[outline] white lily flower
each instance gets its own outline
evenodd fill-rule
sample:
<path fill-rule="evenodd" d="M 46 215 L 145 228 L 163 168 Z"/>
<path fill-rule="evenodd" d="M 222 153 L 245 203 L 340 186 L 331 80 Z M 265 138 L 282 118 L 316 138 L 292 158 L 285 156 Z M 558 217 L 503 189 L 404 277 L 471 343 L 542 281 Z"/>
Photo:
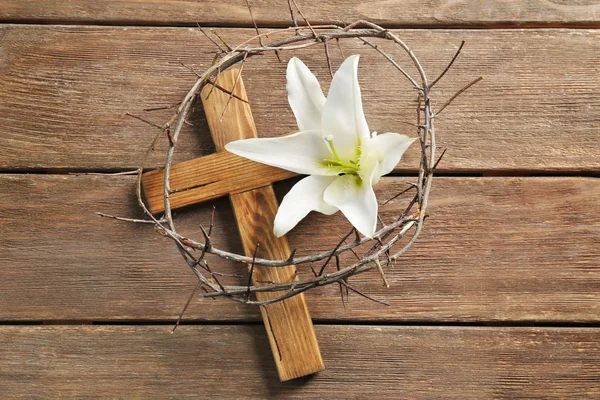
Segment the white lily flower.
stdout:
<path fill-rule="evenodd" d="M 228 151 L 252 160 L 298 173 L 310 175 L 297 183 L 285 196 L 280 206 L 274 222 L 274 233 L 279 237 L 284 235 L 311 211 L 331 215 L 340 210 L 357 230 L 366 237 L 373 238 L 377 221 L 378 205 L 373 188 L 382 175 L 390 173 L 397 164 L 405 151 L 416 139 L 395 133 L 370 134 L 363 110 L 360 89 L 357 76 L 359 55 L 347 57 L 334 76 L 326 99 L 318 81 L 305 64 L 295 57 L 289 61 L 287 69 L 287 87 L 289 103 L 296 118 L 300 132 L 288 136 L 276 138 L 255 138 L 231 142 L 225 147 Z"/>

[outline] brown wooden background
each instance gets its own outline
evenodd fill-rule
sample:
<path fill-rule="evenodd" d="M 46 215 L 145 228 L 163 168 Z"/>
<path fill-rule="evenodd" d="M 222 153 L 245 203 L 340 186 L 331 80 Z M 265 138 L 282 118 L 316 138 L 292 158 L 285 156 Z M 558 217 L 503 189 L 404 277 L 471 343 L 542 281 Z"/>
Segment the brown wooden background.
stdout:
<path fill-rule="evenodd" d="M 253 33 L 244 0 L 197 1 L 85 0 L 72 1 L 6 0 L 0 2 L 0 289 L 0 392 L 2 398 L 194 398 L 371 399 L 600 398 L 600 70 L 600 2 L 592 0 L 419 1 L 297 1 L 311 22 L 349 22 L 363 17 L 396 30 L 412 46 L 432 77 L 441 71 L 463 39 L 467 42 L 462 56 L 432 96 L 440 104 L 466 83 L 480 74 L 485 79 L 446 110 L 437 124 L 440 146 L 449 148 L 433 188 L 430 220 L 420 241 L 388 275 L 393 287 L 384 289 L 376 274 L 359 276 L 353 282 L 364 291 L 391 304 L 388 308 L 352 295 L 345 309 L 334 286 L 311 292 L 307 297 L 328 369 L 315 377 L 279 384 L 258 310 L 225 301 L 195 300 L 190 306 L 182 325 L 173 335 L 170 330 L 196 282 L 172 245 L 146 226 L 133 226 L 95 217 L 97 211 L 126 216 L 139 216 L 134 197 L 134 177 L 105 174 L 135 169 L 154 130 L 124 115 L 128 110 L 162 124 L 170 112 L 144 113 L 143 109 L 176 103 L 196 77 L 182 63 L 199 70 L 209 65 L 211 45 L 195 26 L 213 26 L 233 44 Z M 393 71 L 386 61 L 358 45 L 344 44 L 345 54 L 363 53 L 360 76 L 367 116 L 372 130 L 411 133 L 400 121 L 413 119 L 414 97 L 401 77 L 389 84 Z M 265 56 L 247 62 L 244 75 L 260 136 L 280 135 L 296 128 L 285 98 L 284 64 Z M 217 202 L 178 213 L 182 229 L 199 237 L 198 222 L 207 222 L 213 204 L 217 207 L 216 243 L 226 248 L 241 250 L 228 201 Z M 311 252 L 332 247 L 346 229 L 342 218 L 309 218 L 290 234 L 290 242 Z M 213 152 L 205 120 L 198 109 L 182 141 L 178 157 L 181 161 Z M 252 0 L 253 11 L 261 28 L 289 26 L 286 1 Z M 395 173 L 377 186 L 380 200 L 401 190 L 414 170 L 417 155 L 413 150 Z M 299 54 L 325 83 L 328 72 L 321 51 Z M 403 203 L 400 199 L 382 208 L 385 217 L 393 215 Z M 234 267 L 215 260 L 215 267 L 230 271 Z M 281 196 L 291 183 L 276 185 Z M 339 64 L 342 56 L 333 52 L 333 62 Z M 160 151 L 151 165 L 161 165 Z"/>

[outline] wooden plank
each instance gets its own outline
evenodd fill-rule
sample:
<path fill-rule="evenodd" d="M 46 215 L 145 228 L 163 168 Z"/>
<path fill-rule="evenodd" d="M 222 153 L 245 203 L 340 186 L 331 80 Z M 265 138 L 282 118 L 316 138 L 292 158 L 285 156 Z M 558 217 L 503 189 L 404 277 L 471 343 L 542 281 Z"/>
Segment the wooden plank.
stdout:
<path fill-rule="evenodd" d="M 366 293 L 392 304 L 385 307 L 353 295 L 345 308 L 339 300 L 339 288 L 332 286 L 312 291 L 307 296 L 311 314 L 318 320 L 405 321 L 558 321 L 597 322 L 600 315 L 599 179 L 588 178 L 457 178 L 436 178 L 431 199 L 430 215 L 422 237 L 415 246 L 394 268 L 387 271 L 391 289 L 384 289 L 376 272 L 355 277 L 350 281 Z M 124 216 L 141 217 L 134 198 L 135 178 L 130 176 L 63 176 L 19 175 L 0 175 L 0 224 L 2 228 L 0 247 L 0 320 L 86 319 L 91 320 L 176 319 L 195 284 L 194 278 L 171 242 L 157 234 L 148 226 L 131 225 L 97 217 L 97 211 Z M 176 221 L 180 230 L 191 237 L 202 238 L 199 223 L 207 225 L 214 204 L 217 216 L 212 238 L 217 247 L 243 252 L 229 203 L 225 200 L 176 212 Z M 348 224 L 339 214 L 328 218 L 311 215 L 289 234 L 290 243 L 305 254 L 332 248 L 348 228 Z M 190 305 L 185 319 L 214 320 L 259 320 L 258 310 L 225 301 L 197 300 Z M 380 203 L 405 188 L 404 178 L 385 178 L 376 187 Z M 407 203 L 407 196 L 381 207 L 384 220 L 389 221 Z M 240 272 L 240 267 L 210 258 L 214 268 L 226 272 Z M 284 183 L 278 186 L 280 197 L 290 187 Z M 311 273 L 308 269 L 301 269 L 301 277 Z"/>
<path fill-rule="evenodd" d="M 173 192 L 170 198 L 173 209 L 220 198 L 225 194 L 231 195 L 245 192 L 254 188 L 267 185 L 275 181 L 281 181 L 297 175 L 285 170 L 254 162 L 225 151 L 186 161 L 173 165 L 171 169 L 170 185 Z M 154 213 L 164 212 L 164 169 L 158 169 L 144 174 L 143 183 L 144 195 L 150 210 Z M 230 173 L 235 170 L 235 174 Z"/>
<path fill-rule="evenodd" d="M 304 294 L 274 304 L 260 310 L 271 346 L 280 379 L 284 381 L 297 378 L 318 372 L 325 368 Z M 268 186 L 233 195 L 230 198 L 236 217 L 245 254 L 251 256 L 256 252 L 257 256 L 269 259 L 282 259 L 290 256 L 291 250 L 286 237 L 277 238 L 273 232 L 273 222 L 277 211 L 278 205 L 272 186 Z M 260 285 L 266 282 L 285 283 L 293 281 L 297 275 L 296 267 L 292 265 L 282 268 L 253 267 L 252 278 L 255 285 Z M 274 293 L 257 293 L 256 298 L 260 301 L 266 301 L 285 293 L 272 292 Z M 256 250 L 258 243 L 260 248 Z"/>
<path fill-rule="evenodd" d="M 591 328 L 488 328 L 454 327 L 342 326 L 317 326 L 318 338 L 323 344 L 328 369 L 310 379 L 281 383 L 277 380 L 262 326 L 181 326 L 173 335 L 167 326 L 56 326 L 50 327 L 0 326 L 0 380 L 4 397 L 49 398 L 67 397 L 88 398 L 173 398 L 192 397 L 198 399 L 232 398 L 239 399 L 396 399 L 400 398 L 443 399 L 534 399 L 597 399 L 600 395 L 600 330 Z"/>
<path fill-rule="evenodd" d="M 173 110 L 146 113 L 144 109 L 171 105 L 180 101 L 196 77 L 181 62 L 199 71 L 211 64 L 213 46 L 197 29 L 6 25 L 1 27 L 2 45 L 0 76 L 0 170 L 109 170 L 136 169 L 156 130 L 124 115 L 128 111 L 162 124 Z M 415 50 L 432 77 L 441 72 L 463 38 L 467 43 L 463 53 L 446 79 L 436 86 L 433 101 L 440 105 L 466 83 L 480 75 L 485 79 L 457 100 L 439 117 L 437 127 L 439 146 L 449 148 L 439 171 L 600 171 L 599 117 L 600 101 L 596 89 L 600 84 L 597 67 L 600 62 L 600 32 L 596 30 L 536 30 L 471 30 L 397 31 Z M 359 43 L 349 42 L 343 44 L 345 55 L 358 52 L 363 55 L 359 75 L 363 90 L 365 110 L 371 129 L 379 132 L 392 131 L 414 135 L 412 129 L 401 121 L 414 121 L 415 96 L 409 85 L 386 60 Z M 285 94 L 285 62 L 292 54 L 285 53 L 281 64 L 271 55 L 252 58 L 245 64 L 244 74 L 260 137 L 293 133 L 297 128 Z M 188 160 L 215 152 L 199 106 L 181 138 L 176 161 Z M 321 47 L 296 53 L 313 69 L 327 90 L 329 73 Z M 229 43 L 238 43 L 253 34 L 249 29 L 224 30 L 220 33 Z M 409 151 L 398 171 L 416 170 L 418 153 L 416 147 Z M 164 162 L 164 143 L 149 164 L 157 168 Z M 338 52 L 331 51 L 334 67 L 343 59 Z M 393 55 L 404 65 L 411 64 L 395 49 Z"/>
<path fill-rule="evenodd" d="M 323 362 L 313 325 L 303 294 L 272 305 L 267 309 L 260 309 L 265 326 L 280 379 L 285 381 L 316 373 L 324 368 Z M 279 259 L 289 257 L 291 250 L 286 237 L 277 238 L 273 232 L 273 222 L 279 205 L 270 182 L 261 188 L 253 178 L 254 186 L 249 190 L 233 194 L 230 198 L 245 255 L 250 256 L 256 255 L 262 258 Z M 240 139 L 256 138 L 257 134 L 251 108 L 248 102 L 244 83 L 239 69 L 230 69 L 220 74 L 216 84 L 246 102 L 236 100 L 232 101 L 229 94 L 221 91 L 211 93 L 211 88 L 207 86 L 201 92 L 202 103 L 213 140 L 218 152 L 226 153 L 224 147 L 227 143 Z M 264 282 L 287 283 L 296 278 L 296 267 L 291 265 L 276 269 L 251 265 L 252 274 L 251 279 L 255 285 L 260 285 Z M 267 301 L 280 295 L 280 293 L 256 293 L 257 301 Z M 230 167 L 228 174 L 235 177 L 240 172 Z"/>
<path fill-rule="evenodd" d="M 298 0 L 297 3 L 311 23 L 347 23 L 359 19 L 366 19 L 388 26 L 432 26 L 573 26 L 598 26 L 600 6 L 593 0 L 546 1 L 540 0 L 507 0 L 482 3 L 477 0 L 465 0 L 453 2 L 438 0 L 418 1 L 395 0 L 368 2 L 357 0 L 317 2 L 305 0 Z M 157 0 L 95 0 L 79 0 L 64 2 L 51 2 L 36 0 L 5 0 L 0 11 L 0 20 L 26 22 L 68 22 L 72 23 L 190 25 L 251 26 L 251 19 L 245 2 L 237 0 L 206 0 L 197 2 Z M 292 24 L 286 2 L 271 0 L 256 0 L 250 2 L 255 18 L 260 25 L 271 26 L 288 26 Z M 296 13 L 299 22 L 303 22 L 301 16 Z"/>

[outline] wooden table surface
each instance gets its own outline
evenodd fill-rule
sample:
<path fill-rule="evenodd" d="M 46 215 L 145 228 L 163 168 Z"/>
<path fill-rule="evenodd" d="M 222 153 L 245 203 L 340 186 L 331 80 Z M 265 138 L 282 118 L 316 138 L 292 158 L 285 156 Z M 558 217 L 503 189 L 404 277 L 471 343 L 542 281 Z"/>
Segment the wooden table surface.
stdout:
<path fill-rule="evenodd" d="M 307 296 L 327 369 L 316 376 L 280 384 L 258 310 L 231 302 L 194 299 L 176 333 L 170 331 L 196 282 L 171 242 L 146 227 L 96 217 L 95 212 L 141 217 L 135 202 L 135 176 L 113 174 L 137 168 L 155 130 L 124 114 L 130 112 L 162 124 L 172 111 L 143 111 L 178 103 L 195 79 L 193 72 L 210 66 L 212 45 L 195 25 L 212 26 L 232 45 L 254 34 L 245 1 L 85 0 L 70 1 L 2 0 L 0 8 L 0 397 L 27 398 L 377 399 L 600 398 L 600 30 L 600 3 L 594 0 L 421 1 L 417 0 L 297 2 L 312 23 L 342 23 L 364 18 L 396 30 L 414 50 L 432 77 L 441 71 L 464 39 L 464 52 L 431 97 L 439 105 L 477 75 L 485 78 L 443 112 L 437 124 L 439 146 L 448 149 L 435 180 L 428 222 L 420 240 L 387 275 L 392 287 L 383 288 L 376 272 L 353 278 L 354 286 L 391 305 L 386 307 L 352 294 L 344 307 L 334 286 L 312 291 Z M 390 82 L 394 67 L 364 46 L 344 42 L 344 54 L 362 53 L 360 76 L 367 118 L 373 131 L 393 130 L 415 135 L 403 121 L 413 121 L 415 97 L 401 77 Z M 291 55 L 282 53 L 282 64 L 273 56 L 256 57 L 245 64 L 244 76 L 260 136 L 274 136 L 294 131 L 295 123 L 285 97 L 285 62 Z M 178 212 L 180 230 L 201 238 L 199 223 L 206 223 L 216 206 L 215 244 L 237 251 L 242 249 L 227 199 Z M 341 216 L 321 218 L 312 215 L 288 236 L 292 245 L 311 253 L 333 247 L 348 227 Z M 214 152 L 202 111 L 195 111 L 181 139 L 177 160 L 189 159 Z M 399 168 L 377 186 L 379 200 L 390 198 L 414 178 L 418 153 L 412 148 Z M 287 1 L 251 0 L 259 28 L 290 26 Z M 299 53 L 324 83 L 329 73 L 321 49 Z M 402 197 L 381 208 L 383 218 L 391 218 L 406 203 Z M 215 259 L 213 268 L 233 273 L 237 267 Z M 165 146 L 160 144 L 150 166 L 160 166 Z M 276 184 L 280 197 L 294 182 Z M 332 51 L 332 61 L 338 66 L 342 55 Z"/>

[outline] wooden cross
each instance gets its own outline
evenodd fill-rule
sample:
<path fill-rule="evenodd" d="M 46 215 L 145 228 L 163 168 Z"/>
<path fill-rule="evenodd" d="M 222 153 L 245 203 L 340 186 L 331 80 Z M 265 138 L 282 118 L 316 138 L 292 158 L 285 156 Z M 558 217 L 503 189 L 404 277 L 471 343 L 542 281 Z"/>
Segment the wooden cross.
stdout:
<path fill-rule="evenodd" d="M 172 207 L 177 208 L 228 195 L 232 203 L 246 256 L 252 256 L 258 243 L 260 244 L 257 256 L 268 259 L 284 259 L 290 256 L 290 248 L 286 237 L 278 238 L 273 234 L 273 222 L 278 206 L 271 183 L 295 176 L 295 173 L 257 163 L 237 156 L 224 150 L 225 144 L 234 140 L 258 137 L 242 79 L 238 78 L 239 70 L 231 69 L 220 74 L 215 85 L 226 90 L 213 89 L 210 85 L 204 86 L 201 97 L 211 134 L 218 153 L 172 166 L 170 180 L 173 193 L 170 198 Z M 306 304 L 305 297 L 301 294 L 268 306 L 268 312 L 261 307 L 261 312 L 281 381 L 292 379 L 320 371 L 324 367 L 314 329 Z M 150 209 L 153 213 L 164 212 L 163 187 L 163 170 L 156 170 L 143 174 L 144 193 Z M 258 286 L 262 282 L 288 283 L 296 277 L 295 266 L 272 268 L 255 266 L 252 279 Z M 255 294 L 260 301 L 275 297 L 277 293 L 260 292 Z M 231 98 L 227 90 L 235 95 Z"/>

